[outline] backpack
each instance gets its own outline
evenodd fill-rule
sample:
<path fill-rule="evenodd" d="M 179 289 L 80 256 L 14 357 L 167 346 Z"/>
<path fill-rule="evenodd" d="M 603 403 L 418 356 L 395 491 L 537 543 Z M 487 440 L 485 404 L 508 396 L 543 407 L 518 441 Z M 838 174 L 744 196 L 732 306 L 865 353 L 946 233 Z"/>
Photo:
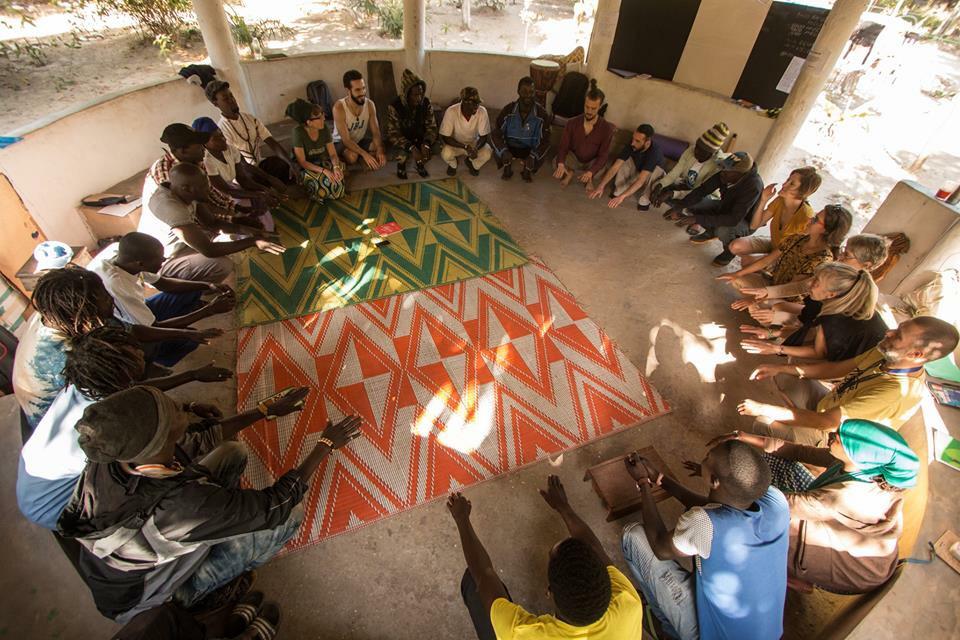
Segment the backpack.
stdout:
<path fill-rule="evenodd" d="M 565 74 L 559 89 L 552 104 L 553 114 L 568 118 L 574 117 L 582 114 L 584 101 L 589 85 L 589 80 L 587 76 L 581 73 L 572 71 Z"/>
<path fill-rule="evenodd" d="M 308 101 L 322 108 L 326 119 L 333 120 L 333 112 L 332 114 L 333 102 L 329 89 L 323 80 L 311 81 L 307 86 L 306 93 Z"/>

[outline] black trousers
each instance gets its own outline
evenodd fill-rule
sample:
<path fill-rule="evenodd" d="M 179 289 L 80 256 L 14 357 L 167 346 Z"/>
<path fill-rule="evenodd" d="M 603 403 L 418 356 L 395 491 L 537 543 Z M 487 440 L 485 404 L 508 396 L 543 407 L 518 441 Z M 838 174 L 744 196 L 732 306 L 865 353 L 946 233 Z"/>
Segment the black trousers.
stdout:
<path fill-rule="evenodd" d="M 486 610 L 483 603 L 480 599 L 476 584 L 468 568 L 461 579 L 461 593 L 463 601 L 469 613 L 479 640 L 498 640 L 491 623 L 489 614 Z M 507 599 L 512 601 L 508 590 L 504 584 L 504 589 L 507 593 Z"/>

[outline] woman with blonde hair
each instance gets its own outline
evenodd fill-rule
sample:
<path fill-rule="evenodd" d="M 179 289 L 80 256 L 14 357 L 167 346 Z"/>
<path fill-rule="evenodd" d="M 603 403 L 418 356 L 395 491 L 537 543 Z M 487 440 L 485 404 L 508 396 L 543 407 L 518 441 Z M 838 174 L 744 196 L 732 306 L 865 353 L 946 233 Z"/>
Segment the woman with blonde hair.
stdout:
<path fill-rule="evenodd" d="M 787 299 L 808 294 L 812 278 L 780 285 L 752 288 L 747 287 L 740 289 L 740 293 L 748 297 L 739 299 L 730 305 L 733 310 L 748 310 L 753 318 L 764 325 L 796 325 L 796 317 L 802 310 L 803 304 L 799 302 L 788 302 Z M 839 254 L 838 261 L 854 268 L 872 273 L 887 261 L 890 242 L 886 237 L 873 234 L 858 234 L 847 239 Z"/>
<path fill-rule="evenodd" d="M 822 178 L 815 167 L 808 166 L 793 170 L 781 187 L 778 195 L 774 197 L 777 185 L 774 183 L 767 186 L 762 193 L 750 220 L 750 228 L 756 232 L 769 224 L 769 236 L 757 234 L 735 239 L 730 245 L 730 252 L 741 257 L 741 266 L 745 267 L 769 253 L 780 244 L 783 239 L 792 235 L 803 234 L 809 221 L 816 214 L 807 199 L 818 190 L 822 182 Z"/>
<path fill-rule="evenodd" d="M 821 264 L 816 270 L 812 279 L 808 296 L 799 315 L 801 326 L 788 334 L 782 342 L 775 340 L 782 331 L 758 327 L 742 328 L 744 333 L 753 334 L 756 338 L 746 339 L 741 343 L 743 348 L 751 353 L 779 355 L 812 360 L 840 361 L 855 357 L 876 346 L 884 336 L 888 328 L 876 308 L 879 291 L 869 273 L 838 262 Z"/>

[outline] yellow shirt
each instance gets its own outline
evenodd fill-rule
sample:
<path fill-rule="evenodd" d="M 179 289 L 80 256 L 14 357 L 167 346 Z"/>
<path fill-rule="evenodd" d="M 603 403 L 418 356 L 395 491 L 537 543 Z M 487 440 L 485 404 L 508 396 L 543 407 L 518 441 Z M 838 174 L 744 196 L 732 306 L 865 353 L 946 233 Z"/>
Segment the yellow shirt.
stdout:
<path fill-rule="evenodd" d="M 840 407 L 842 419 L 862 419 L 877 422 L 898 430 L 918 409 L 923 392 L 925 377 L 922 370 L 916 374 L 892 374 L 879 371 L 884 360 L 878 348 L 874 348 L 857 357 L 854 370 L 817 404 L 817 411 L 823 412 Z"/>
<path fill-rule="evenodd" d="M 768 211 L 772 212 L 772 217 L 769 223 L 772 243 L 775 248 L 783 239 L 789 236 L 804 233 L 809 220 L 815 216 L 815 212 L 810 204 L 804 201 L 791 217 L 781 232 L 782 224 L 782 218 L 785 212 L 785 206 L 782 198 L 778 197 L 768 206 Z"/>
<path fill-rule="evenodd" d="M 607 570 L 611 581 L 612 592 L 609 606 L 602 618 L 591 625 L 579 627 L 568 624 L 550 615 L 533 616 L 518 605 L 503 598 L 497 599 L 492 605 L 490 613 L 492 625 L 499 640 L 563 640 L 570 639 L 609 640 L 640 639 L 642 634 L 643 611 L 640 597 L 628 578 L 613 566 L 608 566 Z"/>

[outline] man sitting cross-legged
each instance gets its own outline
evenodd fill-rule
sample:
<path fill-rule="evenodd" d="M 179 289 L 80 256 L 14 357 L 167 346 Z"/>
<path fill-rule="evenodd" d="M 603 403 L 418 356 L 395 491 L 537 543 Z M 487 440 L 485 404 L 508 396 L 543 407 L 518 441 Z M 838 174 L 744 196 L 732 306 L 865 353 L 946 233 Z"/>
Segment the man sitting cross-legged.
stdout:
<path fill-rule="evenodd" d="M 326 457 L 359 435 L 359 417 L 352 416 L 326 426 L 318 442 L 299 466 L 284 473 L 274 484 L 258 491 L 238 487 L 248 457 L 245 446 L 232 439 L 243 429 L 262 420 L 290 414 L 301 409 L 308 390 L 304 388 L 212 425 L 192 425 L 193 417 L 163 392 L 153 387 L 135 386 L 88 406 L 76 426 L 80 445 L 89 460 L 75 492 L 58 523 L 59 535 L 77 540 L 83 548 L 78 566 L 100 612 L 121 623 L 172 598 L 188 609 L 196 605 L 208 595 L 272 558 L 297 532 L 303 513 L 298 507 L 311 477 Z M 200 606 L 222 605 L 214 596 Z"/>
<path fill-rule="evenodd" d="M 194 164 L 178 163 L 170 171 L 170 182 L 161 184 L 151 199 L 149 209 L 143 210 L 138 230 L 152 236 L 165 245 L 165 261 L 159 273 L 163 276 L 186 280 L 220 283 L 233 271 L 233 263 L 228 255 L 253 247 L 275 254 L 282 254 L 285 248 L 267 239 L 270 235 L 263 231 L 219 220 L 211 214 L 206 205 L 209 183 L 205 172 Z M 221 232 L 247 234 L 246 238 L 225 242 L 214 242 L 213 238 Z"/>
<path fill-rule="evenodd" d="M 613 137 L 617 128 L 603 117 L 607 105 L 604 104 L 605 94 L 598 88 L 595 80 L 590 80 L 590 87 L 585 96 L 584 114 L 572 118 L 566 122 L 556 158 L 557 167 L 553 175 L 566 187 L 573 178 L 577 169 L 583 170 L 579 180 L 588 192 L 594 190 L 594 177 L 600 175 L 606 165 Z"/>
<path fill-rule="evenodd" d="M 777 406 L 746 399 L 739 406 L 740 415 L 756 417 L 752 430 L 756 433 L 811 446 L 824 446 L 828 432 L 836 431 L 843 421 L 853 419 L 870 420 L 897 430 L 918 410 L 925 384 L 924 365 L 952 353 L 960 340 L 957 329 L 945 321 L 929 316 L 919 316 L 902 322 L 896 329 L 891 329 L 875 348 L 848 360 L 807 364 L 761 365 L 750 375 L 753 381 L 772 377 L 790 406 Z M 831 389 L 823 386 L 820 381 L 843 379 Z"/>
<path fill-rule="evenodd" d="M 164 261 L 164 247 L 156 238 L 139 232 L 131 232 L 122 237 L 120 241 L 107 246 L 87 265 L 87 269 L 99 275 L 115 303 L 114 315 L 123 322 L 163 328 L 187 328 L 199 320 L 233 310 L 236 301 L 234 292 L 226 285 L 176 279 L 158 275 Z M 165 366 L 173 366 L 199 345 L 193 340 L 176 340 L 149 344 L 148 350 L 149 359 Z M 144 283 L 149 284 L 160 292 L 146 299 Z M 216 297 L 205 305 L 201 300 L 201 295 L 206 292 L 217 293 Z"/>
<path fill-rule="evenodd" d="M 535 101 L 535 84 L 532 78 L 524 77 L 519 80 L 517 90 L 519 98 L 503 107 L 491 132 L 491 141 L 498 165 L 503 167 L 502 179 L 506 180 L 511 178 L 513 174 L 512 164 L 515 158 L 522 161 L 521 177 L 527 182 L 532 182 L 532 177 L 543 163 L 550 146 L 550 118 L 546 110 Z"/>
<path fill-rule="evenodd" d="M 376 105 L 367 96 L 367 88 L 362 74 L 356 70 L 349 70 L 343 76 L 343 85 L 349 95 L 335 102 L 333 107 L 334 127 L 334 141 L 339 139 L 342 149 L 338 149 L 346 165 L 353 165 L 362 162 L 366 169 L 374 171 L 383 167 L 386 162 L 386 155 L 377 117 Z"/>
<path fill-rule="evenodd" d="M 30 521 L 54 531 L 58 519 L 69 500 L 87 461 L 78 443 L 74 427 L 87 406 L 140 382 L 166 391 L 190 382 L 217 382 L 229 379 L 233 375 L 230 370 L 211 365 L 160 378 L 144 380 L 146 364 L 142 347 L 132 335 L 120 327 L 102 326 L 70 341 L 63 373 L 66 386 L 54 400 L 21 451 L 17 477 L 16 493 L 20 510 Z M 222 417 L 216 406 L 191 402 L 185 409 L 205 419 Z"/>
<path fill-rule="evenodd" d="M 709 638 L 736 640 L 774 640 L 782 636 L 784 601 L 786 595 L 790 513 L 784 495 L 771 484 L 770 470 L 759 452 L 743 442 L 727 441 L 712 447 L 701 463 L 684 461 L 691 474 L 702 476 L 710 488 L 706 497 L 687 489 L 634 453 L 625 461 L 642 497 L 642 521 L 625 526 L 622 543 L 625 560 L 648 605 L 671 637 L 686 640 Z M 672 531 L 666 527 L 650 491 L 657 484 L 688 508 Z M 695 574 L 681 566 L 676 559 L 692 556 Z"/>
<path fill-rule="evenodd" d="M 639 192 L 639 196 L 648 199 L 651 187 L 662 174 L 663 154 L 658 144 L 653 140 L 654 128 L 649 124 L 641 124 L 632 135 L 631 142 L 625 146 L 617 158 L 604 174 L 599 184 L 588 195 L 593 199 L 601 196 L 606 186 L 612 181 L 614 182 L 612 197 L 608 202 L 608 207 L 616 208 L 629 197 Z M 649 204 L 643 205 L 638 202 L 638 209 L 645 210 L 649 209 Z"/>
<path fill-rule="evenodd" d="M 460 91 L 460 102 L 447 108 L 444 114 L 439 131 L 443 144 L 440 157 L 448 164 L 447 176 L 456 176 L 458 157 L 466 156 L 465 163 L 470 174 L 475 176 L 479 174 L 479 169 L 491 158 L 492 150 L 488 143 L 491 131 L 488 113 L 482 105 L 478 89 L 467 86 Z"/>
<path fill-rule="evenodd" d="M 532 615 L 511 600 L 470 520 L 471 504 L 461 493 L 452 493 L 446 504 L 457 526 L 467 566 L 461 585 L 461 593 L 473 621 L 479 640 L 515 640 L 541 638 L 589 638 L 593 640 L 609 640 L 642 637 L 643 612 L 640 598 L 630 581 L 615 567 L 592 530 L 574 511 L 557 476 L 549 476 L 547 489 L 540 492 L 547 504 L 559 513 L 571 536 L 557 543 L 550 551 L 547 572 L 550 596 L 556 608 L 555 615 Z"/>
<path fill-rule="evenodd" d="M 670 171 L 654 184 L 650 192 L 650 203 L 658 207 L 669 200 L 671 207 L 662 217 L 669 220 L 678 220 L 681 210 L 674 206 L 674 199 L 697 187 L 718 170 L 717 162 L 722 154 L 722 149 L 730 135 L 729 129 L 725 123 L 719 122 L 699 136 L 694 144 L 686 149 Z"/>
<path fill-rule="evenodd" d="M 418 175 L 427 178 L 429 174 L 425 165 L 432 157 L 434 145 L 438 138 L 438 130 L 431 102 L 426 96 L 426 83 L 409 69 L 405 69 L 402 76 L 400 94 L 387 108 L 386 138 L 393 147 L 396 153 L 398 179 L 407 179 L 407 161 L 412 155 Z"/>

